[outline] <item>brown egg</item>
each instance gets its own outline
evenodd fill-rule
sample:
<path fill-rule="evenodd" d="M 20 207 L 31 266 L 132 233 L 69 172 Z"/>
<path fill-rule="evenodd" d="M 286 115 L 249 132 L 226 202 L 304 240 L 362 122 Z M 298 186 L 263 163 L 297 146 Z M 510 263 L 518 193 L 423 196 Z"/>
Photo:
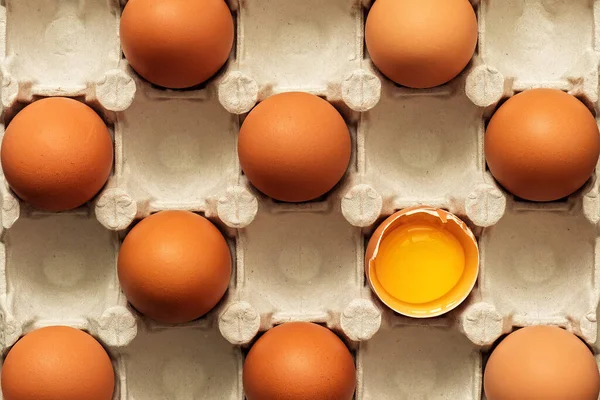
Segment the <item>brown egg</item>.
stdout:
<path fill-rule="evenodd" d="M 351 154 L 351 141 L 348 129 L 343 118 L 333 106 L 319 97 L 305 93 L 292 92 L 276 95 L 264 100 L 253 109 L 244 122 L 239 133 L 238 148 L 239 157 L 242 168 L 249 180 L 258 190 L 277 200 L 288 202 L 300 202 L 312 200 L 324 194 L 333 188 L 344 175 L 349 163 Z"/>
<path fill-rule="evenodd" d="M 92 199 L 105 184 L 112 168 L 113 158 L 113 148 L 111 136 L 104 122 L 91 108 L 80 102 L 67 98 L 48 98 L 34 102 L 24 108 L 10 123 L 3 138 L 1 152 L 1 163 L 7 182 L 20 198 L 36 207 L 51 211 L 63 211 L 78 207 Z"/>
<path fill-rule="evenodd" d="M 475 51 L 478 33 L 477 19 L 473 8 L 468 0 L 376 0 L 367 17 L 365 37 L 368 50 L 373 63 L 386 77 L 399 84 L 413 88 L 429 88 L 441 85 L 453 79 L 467 66 Z"/>
<path fill-rule="evenodd" d="M 120 33 L 123 51 L 128 61 L 135 71 L 151 83 L 168 88 L 185 88 L 201 84 L 217 73 L 227 60 L 232 49 L 234 38 L 234 25 L 231 13 L 224 0 L 129 0 L 123 11 L 120 28 Z"/>
<path fill-rule="evenodd" d="M 226 241 L 218 229 L 203 217 L 187 211 L 163 211 L 145 218 L 132 229 L 126 237 L 119 252 L 118 263 L 118 273 L 120 284 L 127 299 L 137 310 L 151 318 L 164 323 L 184 323 L 198 318 L 209 312 L 220 300 L 227 290 L 232 270 L 230 253 Z"/>
<path fill-rule="evenodd" d="M 574 335 L 560 328 L 547 326 L 536 326 L 520 329 L 506 337 L 492 353 L 485 369 L 484 380 L 484 389 L 488 400 L 512 400 L 519 399 L 542 400 L 597 400 L 600 390 L 600 377 L 594 356 L 581 340 Z"/>
<path fill-rule="evenodd" d="M 517 94 L 504 103 L 496 112 L 490 121 L 485 136 L 485 154 L 490 171 L 499 183 L 508 191 L 521 198 L 532 201 L 554 201 L 570 195 L 584 185 L 593 173 L 600 153 L 600 136 L 594 116 L 578 99 L 559 90 L 547 89 L 534 89 Z"/>
<path fill-rule="evenodd" d="M 308 399 L 331 400 L 352 400 L 356 384 L 356 372 L 352 356 L 345 344 L 331 331 L 321 326 L 312 323 L 299 322 L 280 325 L 269 330 L 252 346 L 245 360 L 243 372 L 243 384 L 247 400 L 304 400 Z"/>
<path fill-rule="evenodd" d="M 19 340 L 9 352 L 2 367 L 1 378 L 2 393 L 5 400 L 111 400 L 114 392 L 114 371 L 110 358 L 102 346 L 90 335 L 77 329 L 63 326 L 55 326 L 38 329 L 28 334 Z"/>

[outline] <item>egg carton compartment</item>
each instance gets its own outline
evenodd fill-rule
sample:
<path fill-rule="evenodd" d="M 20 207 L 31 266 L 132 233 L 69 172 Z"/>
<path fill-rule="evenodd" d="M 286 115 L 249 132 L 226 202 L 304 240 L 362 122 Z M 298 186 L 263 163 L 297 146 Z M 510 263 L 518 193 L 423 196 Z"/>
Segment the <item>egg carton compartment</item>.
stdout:
<path fill-rule="evenodd" d="M 481 263 L 478 298 L 465 313 L 464 328 L 468 336 L 477 344 L 490 345 L 503 334 L 508 333 L 515 327 L 542 324 L 558 325 L 572 331 L 589 343 L 595 343 L 597 335 L 597 323 L 596 312 L 600 295 L 598 282 L 597 229 L 578 210 L 566 211 L 522 210 L 513 209 L 504 216 L 496 226 L 484 229 L 480 242 Z"/>
<path fill-rule="evenodd" d="M 348 224 L 340 213 L 325 202 L 318 204 L 309 204 L 306 209 L 298 210 L 296 206 L 274 203 L 262 204 L 254 223 L 239 231 L 237 239 L 237 275 L 234 293 L 230 296 L 232 301 L 220 316 L 220 330 L 229 341 L 236 344 L 247 344 L 259 333 L 279 324 L 290 321 L 308 321 L 322 323 L 353 341 L 368 339 L 377 331 L 381 322 L 381 312 L 373 302 L 370 292 L 364 283 L 363 262 L 364 243 L 360 230 Z"/>
<path fill-rule="evenodd" d="M 484 124 L 482 109 L 473 105 L 466 95 L 460 80 L 448 86 L 425 93 L 408 93 L 391 84 L 385 84 L 380 103 L 374 109 L 361 114 L 358 125 L 357 144 L 357 173 L 351 178 L 352 185 L 342 200 L 342 210 L 349 223 L 355 226 L 370 227 L 382 216 L 387 216 L 398 210 L 420 204 L 436 206 L 464 216 L 478 226 L 492 226 L 503 216 L 506 206 L 506 197 L 486 171 L 483 149 Z"/>
<path fill-rule="evenodd" d="M 442 92 L 435 96 L 425 95 L 402 95 L 395 87 L 386 85 L 380 102 L 377 107 L 362 115 L 358 131 L 358 168 L 361 174 L 361 182 L 367 183 L 382 196 L 386 208 L 381 212 L 389 213 L 413 204 L 433 204 L 451 208 L 456 212 L 464 212 L 466 199 L 479 185 L 484 183 L 484 162 L 482 154 L 483 125 L 480 109 L 473 105 L 463 93 Z"/>
<path fill-rule="evenodd" d="M 351 226 L 338 214 L 303 212 L 263 212 L 258 213 L 257 219 L 240 236 L 239 243 L 243 248 L 243 256 L 244 274 L 240 296 L 246 298 L 262 312 L 277 310 L 273 317 L 277 320 L 286 320 L 281 314 L 295 314 L 299 316 L 306 314 L 318 315 L 325 312 L 324 307 L 340 310 L 356 296 L 360 296 L 360 288 L 362 284 L 362 268 L 357 268 L 362 250 L 362 243 L 359 230 Z M 270 249 L 280 249 L 277 253 Z"/>
<path fill-rule="evenodd" d="M 126 299 L 122 296 L 116 277 L 116 257 L 118 245 L 116 234 L 106 230 L 95 219 L 79 214 L 43 214 L 22 216 L 12 228 L 4 232 L 0 245 L 2 250 L 3 292 L 0 303 L 4 320 L 4 335 L 3 346 L 11 346 L 24 331 L 37 327 L 56 324 L 70 324 L 87 330 L 99 336 L 109 345 L 118 345 L 131 339 L 135 334 L 135 325 L 132 326 L 133 317 L 126 307 Z"/>
<path fill-rule="evenodd" d="M 224 110 L 214 96 L 204 90 L 204 98 L 183 98 L 163 97 L 163 91 L 148 86 L 138 81 L 140 88 L 131 106 L 126 110 L 117 114 L 115 126 L 115 175 L 97 204 L 97 213 L 104 224 L 111 229 L 124 229 L 137 217 L 147 216 L 152 212 L 163 209 L 184 208 L 199 211 L 216 210 L 218 199 L 226 194 L 228 187 L 236 185 L 239 179 L 240 169 L 236 154 L 238 119 Z"/>
<path fill-rule="evenodd" d="M 505 77 L 514 78 L 517 84 L 524 82 L 555 81 L 572 78 L 581 78 L 589 73 L 589 62 L 595 59 L 595 24 L 593 8 L 595 2 L 588 0 L 562 1 L 552 0 L 534 1 L 528 0 L 496 1 L 482 1 L 481 14 L 485 29 L 485 34 L 480 44 L 482 57 L 485 62 L 496 67 Z"/>
<path fill-rule="evenodd" d="M 467 82 L 467 92 L 475 104 L 485 107 L 495 104 L 504 97 L 516 92 L 538 87 L 546 87 L 560 89 L 582 97 L 591 105 L 598 101 L 598 83 L 600 3 L 596 0 L 511 0 L 507 1 L 489 0 L 479 0 L 479 55 L 475 58 L 474 67 Z"/>
<path fill-rule="evenodd" d="M 404 325 L 394 322 L 394 318 L 387 318 L 379 332 L 371 339 L 360 344 L 357 359 L 359 374 L 356 400 L 395 399 L 446 399 L 477 400 L 481 398 L 482 388 L 482 358 L 478 348 L 453 327 L 442 324 L 438 326 Z"/>
<path fill-rule="evenodd" d="M 269 326 L 289 320 L 303 320 L 309 317 L 312 321 L 328 322 L 339 327 L 341 315 L 345 310 L 350 315 L 353 301 L 362 299 L 364 282 L 362 262 L 363 244 L 359 230 L 349 225 L 339 213 L 323 212 L 295 212 L 270 210 L 259 213 L 254 223 L 241 232 L 238 244 L 242 259 L 237 262 L 243 264 L 243 275 L 238 276 L 238 296 L 254 306 L 260 315 L 268 315 L 270 321 L 265 322 Z"/>
<path fill-rule="evenodd" d="M 285 0 L 261 0 L 246 3 L 240 10 L 240 28 L 237 33 L 243 37 L 243 46 L 239 50 L 240 68 L 263 86 L 273 86 L 274 90 L 283 91 L 287 88 L 326 91 L 331 82 L 338 81 L 349 72 L 361 65 L 362 42 L 361 9 L 355 0 L 335 0 L 324 3 L 317 0 L 290 3 Z"/>
<path fill-rule="evenodd" d="M 351 110 L 364 111 L 375 106 L 380 98 L 381 82 L 364 63 L 364 27 L 363 4 L 358 0 L 335 0 L 324 2 L 313 0 L 291 3 L 284 0 L 259 0 L 254 1 L 242 1 L 234 6 L 237 11 L 238 19 L 236 61 L 230 63 L 227 74 L 219 84 L 219 97 L 224 107 L 232 113 L 241 114 L 248 112 L 256 102 L 276 93 L 291 91 L 304 91 L 322 96 L 331 101 L 343 101 Z"/>
<path fill-rule="evenodd" d="M 41 3 L 37 1 L 15 1 L 7 0 L 6 5 L 7 21 L 6 36 L 7 68 L 17 81 L 30 81 L 42 86 L 76 86 L 85 85 L 87 81 L 100 79 L 106 71 L 117 67 L 120 60 L 118 35 L 119 15 L 116 11 L 115 3 L 104 0 L 66 1 L 49 1 Z M 44 59 L 47 63 L 39 63 L 38 59 Z M 28 26 L 27 30 L 23 31 L 22 26 Z"/>
<path fill-rule="evenodd" d="M 0 8 L 0 34 L 2 54 L 2 102 L 5 107 L 12 107 L 16 101 L 29 102 L 35 96 L 65 95 L 70 96 L 84 95 L 90 101 L 98 101 L 108 109 L 116 111 L 127 107 L 133 98 L 131 78 L 126 74 L 122 65 L 119 37 L 120 10 L 118 0 L 51 0 L 40 3 L 34 0 L 6 0 Z"/>
<path fill-rule="evenodd" d="M 131 344 L 121 351 L 123 382 L 121 386 L 122 400 L 160 400 L 164 399 L 183 400 L 206 398 L 206 399 L 243 400 L 241 377 L 242 365 L 242 355 L 239 347 L 233 346 L 222 337 L 214 325 L 208 324 L 202 326 L 193 326 L 161 328 L 152 328 L 141 324 L 138 334 Z"/>

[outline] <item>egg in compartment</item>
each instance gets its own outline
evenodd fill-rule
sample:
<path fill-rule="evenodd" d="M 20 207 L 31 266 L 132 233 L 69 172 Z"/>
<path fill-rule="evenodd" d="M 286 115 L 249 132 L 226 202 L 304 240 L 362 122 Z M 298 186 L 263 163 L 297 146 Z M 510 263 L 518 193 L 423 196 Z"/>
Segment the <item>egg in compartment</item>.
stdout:
<path fill-rule="evenodd" d="M 425 206 L 419 206 L 399 211 L 388 218 L 377 228 L 368 243 L 365 260 L 365 272 L 372 289 L 382 302 L 397 313 L 416 318 L 425 318 L 438 316 L 452 310 L 465 300 L 476 283 L 479 267 L 478 245 L 475 236 L 464 222 L 454 215 L 443 210 Z"/>
<path fill-rule="evenodd" d="M 508 191 L 522 199 L 541 202 L 554 201 L 569 196 L 583 186 L 593 174 L 600 154 L 600 133 L 594 116 L 584 104 L 575 97 L 561 91 L 552 89 L 534 89 L 517 94 L 505 102 L 493 115 L 488 125 L 485 135 L 485 154 L 488 166 L 495 179 Z"/>
<path fill-rule="evenodd" d="M 113 163 L 113 147 L 111 135 L 104 122 L 96 112 L 86 105 L 73 99 L 65 98 L 46 98 L 35 102 L 27 106 L 16 115 L 9 124 L 2 141 L 1 154 L 1 163 L 5 178 L 13 191 L 24 201 L 38 208 L 50 211 L 63 211 L 79 207 L 93 198 L 105 184 L 111 172 Z"/>
<path fill-rule="evenodd" d="M 376 0 L 371 8 L 366 21 L 365 36 L 366 44 L 370 57 L 377 68 L 388 78 L 398 84 L 418 89 L 435 87 L 446 83 L 453 79 L 468 65 L 475 51 L 478 37 L 478 28 L 476 15 L 469 0 Z"/>
<path fill-rule="evenodd" d="M 10 349 L 2 367 L 1 380 L 2 393 L 4 400 L 30 400 L 34 399 L 55 400 L 112 400 L 115 382 L 113 366 L 107 353 L 101 345 L 89 334 L 74 328 L 63 326 L 53 326 L 39 329 L 25 335 Z"/>
<path fill-rule="evenodd" d="M 274 327 L 261 336 L 250 349 L 244 363 L 243 374 L 243 386 L 247 400 L 301 400 L 312 399 L 335 400 L 352 400 L 356 384 L 356 371 L 352 355 L 342 340 L 325 327 L 307 322 L 292 322 Z"/>
<path fill-rule="evenodd" d="M 117 268 L 120 285 L 129 302 L 141 313 L 157 321 L 165 323 L 179 323 L 188 322 L 203 316 L 216 306 L 227 290 L 232 271 L 231 255 L 226 240 L 218 229 L 209 221 L 203 217 L 188 211 L 162 211 L 143 219 L 126 236 L 119 251 Z"/>
<path fill-rule="evenodd" d="M 600 392 L 600 377 L 595 359 L 592 353 L 578 337 L 558 327 L 546 326 L 533 326 L 520 329 L 504 338 L 491 354 L 484 371 L 484 388 L 487 400 L 507 400 L 520 399 L 543 400 L 597 400 Z"/>
<path fill-rule="evenodd" d="M 295 92 L 271 96 L 257 105 L 249 114 L 243 123 L 239 133 L 238 152 L 241 166 L 250 183 L 266 195 L 283 202 L 302 202 L 316 199 L 331 190 L 343 177 L 349 164 L 351 155 L 351 140 L 348 128 L 341 114 L 327 101 L 312 94 Z"/>
<path fill-rule="evenodd" d="M 234 24 L 232 15 L 225 0 L 129 0 L 123 11 L 120 28 L 120 36 L 125 57 L 135 71 L 145 79 L 157 85 L 174 89 L 187 88 L 201 84 L 217 73 L 226 62 L 232 49 L 234 40 Z"/>

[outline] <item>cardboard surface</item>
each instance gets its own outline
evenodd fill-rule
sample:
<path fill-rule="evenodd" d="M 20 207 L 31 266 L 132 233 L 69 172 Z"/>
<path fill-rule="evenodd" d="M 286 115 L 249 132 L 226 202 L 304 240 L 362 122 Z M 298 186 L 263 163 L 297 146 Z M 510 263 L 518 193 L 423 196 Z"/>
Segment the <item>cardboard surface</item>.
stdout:
<path fill-rule="evenodd" d="M 520 202 L 500 189 L 486 170 L 483 149 L 484 125 L 499 103 L 519 91 L 537 87 L 559 88 L 576 96 L 597 113 L 600 2 L 589 0 L 472 0 L 479 19 L 479 46 L 472 62 L 458 78 L 443 86 L 425 91 L 398 87 L 377 73 L 364 49 L 362 29 L 371 0 L 227 0 L 237 25 L 236 46 L 226 67 L 202 88 L 191 91 L 161 90 L 140 79 L 120 54 L 118 29 L 123 0 L 5 0 L 0 7 L 0 36 L 2 127 L 26 104 L 46 96 L 74 96 L 96 109 L 109 125 L 115 141 L 115 169 L 105 189 L 84 208 L 55 215 L 34 210 L 14 197 L 3 178 L 0 182 L 2 235 L 0 243 L 0 345 L 5 351 L 23 334 L 44 325 L 67 324 L 87 330 L 108 347 L 119 376 L 115 400 L 243 399 L 241 375 L 244 352 L 260 332 L 285 321 L 310 321 L 324 324 L 344 338 L 355 355 L 358 373 L 357 400 L 416 399 L 482 399 L 481 377 L 484 355 L 496 340 L 519 326 L 553 323 L 574 332 L 597 350 L 597 306 L 600 295 L 598 243 L 600 196 L 596 178 L 564 201 L 540 205 Z M 227 296 L 208 316 L 183 326 L 160 326 L 129 308 L 116 279 L 116 257 L 120 241 L 136 220 L 165 209 L 187 209 L 207 216 L 226 234 L 231 246 L 235 269 Z M 399 209 L 419 204 L 441 207 L 461 217 L 472 228 L 480 243 L 481 271 L 477 286 L 463 305 L 441 318 L 418 320 L 397 316 L 375 299 L 364 278 L 364 245 L 379 222 Z M 236 152 L 236 136 L 246 114 L 256 103 L 273 94 L 292 90 L 312 92 L 329 100 L 346 118 L 353 140 L 352 162 L 344 179 L 331 193 L 316 201 L 299 205 L 274 202 L 252 188 L 241 172 Z"/>

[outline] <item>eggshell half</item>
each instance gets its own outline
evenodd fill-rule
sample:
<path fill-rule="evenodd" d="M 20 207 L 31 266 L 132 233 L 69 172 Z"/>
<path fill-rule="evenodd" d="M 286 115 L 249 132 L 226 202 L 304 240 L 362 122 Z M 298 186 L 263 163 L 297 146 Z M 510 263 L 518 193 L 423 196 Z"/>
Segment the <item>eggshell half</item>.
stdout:
<path fill-rule="evenodd" d="M 368 243 L 365 258 L 365 271 L 367 279 L 372 289 L 381 301 L 397 313 L 415 318 L 428 318 L 438 316 L 448 312 L 460 305 L 468 296 L 476 283 L 479 270 L 479 250 L 475 236 L 465 223 L 453 214 L 443 210 L 427 206 L 415 206 L 397 212 L 389 217 L 378 226 Z M 465 265 L 462 276 L 454 287 L 442 297 L 430 302 L 418 304 L 407 303 L 396 298 L 385 291 L 375 272 L 375 266 L 380 244 L 389 232 L 402 224 L 406 224 L 415 221 L 425 221 L 442 226 L 451 233 L 461 244 L 465 253 Z"/>

